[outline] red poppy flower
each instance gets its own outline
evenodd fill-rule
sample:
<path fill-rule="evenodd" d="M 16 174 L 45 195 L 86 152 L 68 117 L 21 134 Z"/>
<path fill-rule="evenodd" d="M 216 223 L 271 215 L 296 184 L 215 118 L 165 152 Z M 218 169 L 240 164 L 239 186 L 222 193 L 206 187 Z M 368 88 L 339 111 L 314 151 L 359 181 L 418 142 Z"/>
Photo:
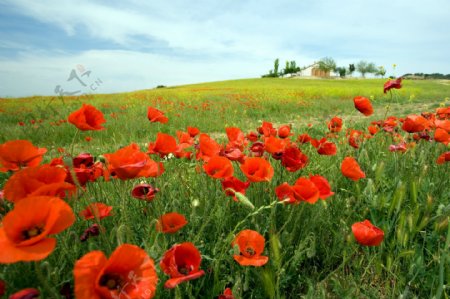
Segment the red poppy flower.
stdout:
<path fill-rule="evenodd" d="M 157 193 L 159 192 L 159 188 L 154 188 L 152 185 L 144 183 L 135 186 L 132 190 L 131 195 L 135 198 L 147 201 L 152 201 Z"/>
<path fill-rule="evenodd" d="M 223 190 L 224 190 L 226 195 L 231 196 L 233 196 L 234 201 L 238 201 L 235 195 L 235 192 L 240 192 L 238 193 L 244 194 L 246 193 L 246 189 L 250 186 L 250 182 L 244 182 L 232 176 L 227 178 L 226 178 L 221 182 Z"/>
<path fill-rule="evenodd" d="M 165 288 L 174 288 L 180 283 L 198 278 L 205 274 L 204 271 L 199 269 L 201 261 L 201 256 L 197 248 L 191 242 L 184 242 L 186 243 L 176 244 L 170 249 L 166 251 L 160 263 L 160 266 L 164 273 L 165 273 L 171 277 L 167 280 L 164 285 Z"/>
<path fill-rule="evenodd" d="M 79 155 L 73 158 L 73 166 L 77 168 L 81 167 L 83 165 L 87 167 L 89 167 L 93 165 L 94 161 L 94 157 L 89 153 L 80 153 Z"/>
<path fill-rule="evenodd" d="M 368 130 L 371 135 L 375 135 L 378 131 L 379 130 L 378 127 L 374 126 L 370 125 L 372 126 L 368 126 Z"/>
<path fill-rule="evenodd" d="M 38 299 L 40 295 L 40 294 L 39 290 L 32 288 L 26 288 L 9 296 L 9 299 Z"/>
<path fill-rule="evenodd" d="M 16 171 L 23 167 L 32 167 L 37 166 L 41 163 L 43 156 L 48 150 L 45 148 L 39 148 L 34 146 L 30 141 L 26 140 L 14 140 L 0 144 L 0 172 L 12 171 Z"/>
<path fill-rule="evenodd" d="M 245 138 L 245 134 L 242 131 L 242 130 L 236 127 L 227 127 L 226 129 L 226 133 L 229 141 L 228 146 L 233 147 L 239 148 L 242 151 L 245 146 L 246 146 L 248 142 Z"/>
<path fill-rule="evenodd" d="M 407 148 L 406 145 L 407 144 L 403 142 L 401 143 L 400 143 L 396 145 L 390 145 L 389 147 L 389 151 L 394 152 L 406 152 Z"/>
<path fill-rule="evenodd" d="M 265 137 L 264 142 L 264 147 L 265 151 L 273 155 L 281 154 L 290 143 L 290 139 L 282 139 L 272 136 L 268 136 L 270 137 Z"/>
<path fill-rule="evenodd" d="M 3 219 L 0 229 L 0 247 L 2 251 L 0 255 L 0 263 L 13 263 L 21 261 L 35 261 L 44 259 L 53 251 L 56 245 L 56 239 L 48 236 L 59 233 L 72 225 L 76 219 L 71 208 L 67 203 L 60 199 L 55 197 L 41 196 L 30 196 L 16 203 L 13 210 L 8 213 Z"/>
<path fill-rule="evenodd" d="M 436 116 L 440 119 L 446 119 L 450 118 L 450 107 L 441 107 L 436 109 Z"/>
<path fill-rule="evenodd" d="M 305 154 L 301 152 L 301 150 L 296 147 L 292 146 L 290 146 L 284 151 L 281 157 L 281 164 L 290 172 L 294 172 L 305 167 L 306 166 L 308 162 L 308 158 Z"/>
<path fill-rule="evenodd" d="M 265 147 L 263 143 L 261 142 L 254 142 L 250 147 L 249 149 L 251 153 L 251 156 L 256 157 L 262 157 L 264 153 L 265 149 Z"/>
<path fill-rule="evenodd" d="M 171 153 L 174 153 L 177 149 L 177 144 L 176 139 L 172 136 L 167 134 L 161 133 L 157 133 L 157 137 L 155 143 L 149 143 L 148 150 L 147 154 L 148 152 L 149 154 L 158 153 L 162 158 Z"/>
<path fill-rule="evenodd" d="M 73 271 L 75 288 L 74 292 L 77 299 L 110 298 L 139 298 L 146 299 L 154 297 L 158 280 L 153 260 L 147 254 L 144 250 L 134 245 L 124 244 L 116 248 L 108 260 L 102 251 L 93 251 L 88 253 L 76 262 Z"/>
<path fill-rule="evenodd" d="M 145 153 L 141 152 L 137 144 L 132 143 L 131 145 L 124 147 L 113 153 L 104 154 L 104 156 L 108 162 L 108 170 L 114 175 L 123 180 L 141 177 L 156 177 L 162 174 L 164 170 L 162 163 L 158 163 L 149 158 Z"/>
<path fill-rule="evenodd" d="M 317 150 L 318 154 L 323 155 L 334 155 L 337 153 L 337 149 L 336 145 L 332 142 L 326 140 L 328 139 L 325 138 L 323 138 L 319 140 L 313 139 L 312 138 L 310 142 Z"/>
<path fill-rule="evenodd" d="M 213 156 L 207 163 L 203 165 L 203 168 L 208 175 L 213 178 L 216 178 L 221 179 L 229 177 L 233 175 L 233 166 L 231 162 L 231 161 L 224 157 L 218 156 Z"/>
<path fill-rule="evenodd" d="M 85 230 L 80 237 L 80 241 L 83 242 L 87 241 L 90 237 L 98 236 L 100 233 L 100 232 L 102 229 L 99 225 L 95 223 Z"/>
<path fill-rule="evenodd" d="M 307 178 L 300 177 L 295 183 L 293 187 L 294 193 L 298 196 L 301 201 L 305 201 L 311 204 L 313 204 L 319 199 L 320 195 L 320 191 L 314 182 Z"/>
<path fill-rule="evenodd" d="M 220 155 L 226 157 L 228 160 L 233 161 L 237 161 L 241 163 L 245 160 L 246 156 L 244 154 L 239 148 L 230 146 L 231 145 L 227 145 L 227 146 L 225 149 L 221 150 Z"/>
<path fill-rule="evenodd" d="M 430 124 L 427 119 L 422 116 L 418 115 L 408 115 L 406 119 L 404 121 L 402 127 L 403 130 L 410 133 L 421 132 L 430 127 Z"/>
<path fill-rule="evenodd" d="M 283 139 L 293 135 L 291 132 L 291 126 L 289 125 L 283 125 L 278 128 L 278 137 Z"/>
<path fill-rule="evenodd" d="M 113 208 L 112 206 L 109 206 L 103 203 L 91 203 L 91 204 L 82 211 L 81 211 L 79 215 L 85 220 L 96 219 L 96 220 L 100 220 L 106 217 L 107 217 L 111 216 L 111 212 Z"/>
<path fill-rule="evenodd" d="M 269 122 L 263 121 L 262 126 L 258 128 L 257 129 L 258 133 L 265 136 L 266 137 L 272 136 L 276 136 L 277 132 L 277 131 L 273 126 L 273 124 Z"/>
<path fill-rule="evenodd" d="M 87 153 L 80 153 L 77 157 L 73 158 L 72 162 L 73 166 L 73 171 L 76 175 L 77 180 L 79 185 L 84 187 L 89 181 L 93 182 L 97 180 L 101 176 L 104 174 L 104 168 L 103 163 L 99 162 L 99 161 L 94 163 L 94 158 L 91 154 Z M 66 182 L 73 184 L 75 184 L 69 167 L 64 165 L 64 163 L 56 164 L 59 162 L 53 159 L 51 165 L 55 165 L 65 166 L 67 175 Z"/>
<path fill-rule="evenodd" d="M 235 297 L 234 297 L 231 289 L 230 288 L 226 288 L 223 293 L 224 294 L 219 295 L 218 299 L 235 299 Z"/>
<path fill-rule="evenodd" d="M 232 243 L 233 247 L 237 246 L 239 250 L 240 254 L 233 256 L 234 260 L 243 266 L 252 266 L 259 267 L 264 265 L 269 261 L 269 257 L 260 255 L 263 253 L 265 241 L 264 237 L 257 232 L 252 230 L 243 230 L 236 236 Z"/>
<path fill-rule="evenodd" d="M 302 144 L 310 142 L 312 139 L 310 135 L 306 133 L 304 134 L 302 134 L 297 137 L 297 141 Z"/>
<path fill-rule="evenodd" d="M 251 158 L 247 158 L 244 163 L 239 166 L 241 170 L 250 182 L 255 182 L 270 181 L 274 174 L 274 169 L 268 161 L 263 158 L 257 157 L 253 157 Z"/>
<path fill-rule="evenodd" d="M 450 160 L 450 151 L 448 152 L 446 152 L 440 155 L 436 161 L 437 164 L 444 164 L 445 162 L 449 162 Z"/>
<path fill-rule="evenodd" d="M 375 226 L 368 220 L 364 220 L 363 222 L 359 222 L 352 225 L 352 231 L 356 240 L 360 245 L 369 246 L 379 246 L 384 238 L 384 231 L 379 228 Z"/>
<path fill-rule="evenodd" d="M 341 171 L 344 176 L 351 179 L 352 180 L 356 181 L 362 178 L 366 177 L 364 172 L 361 169 L 359 165 L 356 160 L 352 157 L 345 157 L 341 165 Z"/>
<path fill-rule="evenodd" d="M 348 142 L 351 147 L 358 149 L 360 146 L 360 144 L 363 140 L 364 136 L 362 131 L 355 130 L 351 129 L 351 130 L 347 132 L 346 136 L 348 137 Z"/>
<path fill-rule="evenodd" d="M 328 129 L 333 133 L 337 133 L 341 131 L 343 122 L 342 123 L 342 119 L 338 117 L 333 117 L 328 124 Z"/>
<path fill-rule="evenodd" d="M 333 195 L 335 193 L 331 191 L 331 187 L 327 179 L 322 176 L 318 175 L 310 175 L 310 181 L 314 183 L 314 185 L 318 188 L 319 192 L 319 198 L 323 200 Z"/>
<path fill-rule="evenodd" d="M 170 213 L 167 213 L 161 216 L 156 224 L 156 229 L 161 232 L 166 233 L 174 233 L 181 229 L 183 227 L 188 223 L 185 217 L 182 215 L 178 213 L 174 212 Z"/>
<path fill-rule="evenodd" d="M 75 125 L 78 129 L 83 131 L 92 130 L 101 130 L 105 129 L 101 125 L 106 122 L 106 121 L 102 112 L 98 110 L 93 106 L 89 104 L 83 104 L 79 110 L 73 112 L 69 115 L 68 120 L 71 124 Z"/>
<path fill-rule="evenodd" d="M 31 196 L 36 196 L 40 195 L 44 196 L 57 196 L 63 198 L 74 193 L 77 190 L 75 186 L 65 181 L 67 174 L 65 169 L 60 167 L 55 167 L 47 165 L 40 166 L 23 169 L 13 174 L 6 183 L 4 189 L 5 198 L 9 201 L 16 203 L 24 198 Z"/>
<path fill-rule="evenodd" d="M 221 148 L 221 146 L 213 139 L 208 135 L 203 133 L 201 133 L 199 139 L 199 150 L 197 154 L 197 159 L 202 159 L 206 162 L 211 158 L 220 154 Z"/>
<path fill-rule="evenodd" d="M 450 119 L 446 120 L 436 120 L 435 119 L 434 124 L 437 129 L 442 129 L 449 133 L 450 133 Z"/>
<path fill-rule="evenodd" d="M 258 141 L 259 138 L 258 133 L 251 131 L 253 132 L 249 132 L 246 136 L 246 137 L 249 141 L 254 142 Z"/>
<path fill-rule="evenodd" d="M 369 99 L 361 96 L 358 96 L 353 99 L 355 108 L 366 116 L 369 116 L 373 114 L 373 108 L 371 103 Z"/>
<path fill-rule="evenodd" d="M 194 127 L 189 127 L 188 125 L 187 130 L 188 134 L 192 137 L 194 137 L 200 133 L 200 130 L 198 128 Z"/>
<path fill-rule="evenodd" d="M 402 78 L 398 78 L 394 80 L 388 80 L 384 85 L 384 93 L 388 93 L 386 92 L 392 89 L 392 88 L 399 89 L 403 86 L 401 85 L 402 81 Z"/>
<path fill-rule="evenodd" d="M 163 112 L 157 109 L 152 107 L 148 107 L 148 109 L 147 116 L 150 122 L 159 122 L 163 124 L 164 124 L 168 122 L 168 118 L 165 116 Z"/>

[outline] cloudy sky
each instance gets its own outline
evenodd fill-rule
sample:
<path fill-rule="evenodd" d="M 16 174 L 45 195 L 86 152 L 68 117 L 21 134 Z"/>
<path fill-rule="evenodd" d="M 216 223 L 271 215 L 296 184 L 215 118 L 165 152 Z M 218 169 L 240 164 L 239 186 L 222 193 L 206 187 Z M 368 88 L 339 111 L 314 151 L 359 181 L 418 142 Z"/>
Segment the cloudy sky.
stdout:
<path fill-rule="evenodd" d="M 340 67 L 363 60 L 371 61 L 387 69 L 387 75 L 401 75 L 408 72 L 430 72 L 450 73 L 450 0 L 371 0 L 361 1 L 357 0 L 249 1 L 227 0 L 173 1 L 147 1 L 129 0 L 125 1 L 43 0 L 0 0 L 0 97 L 39 95 L 52 95 L 56 92 L 75 93 L 95 92 L 108 93 L 150 88 L 160 85 L 173 85 L 241 78 L 256 78 L 272 69 L 274 59 L 278 57 L 284 66 L 284 60 L 296 60 L 298 65 L 305 66 L 325 56 L 333 57 Z M 393 70 L 394 62 L 398 67 Z"/>

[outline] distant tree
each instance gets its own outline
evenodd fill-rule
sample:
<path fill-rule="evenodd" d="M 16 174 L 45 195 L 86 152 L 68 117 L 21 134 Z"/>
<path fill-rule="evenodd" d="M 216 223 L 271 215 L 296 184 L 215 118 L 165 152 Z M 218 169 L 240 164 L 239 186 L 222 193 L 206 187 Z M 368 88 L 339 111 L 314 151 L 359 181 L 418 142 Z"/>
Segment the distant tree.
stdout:
<path fill-rule="evenodd" d="M 339 74 L 339 75 L 341 78 L 345 78 L 346 72 L 347 74 L 347 69 L 344 67 L 337 67 L 336 70 Z"/>
<path fill-rule="evenodd" d="M 324 57 L 318 62 L 319 66 L 319 69 L 325 72 L 328 72 L 336 69 L 336 62 L 330 57 Z"/>
<path fill-rule="evenodd" d="M 361 75 L 364 79 L 366 73 L 376 73 L 377 71 L 377 69 L 374 63 L 369 63 L 365 61 L 360 61 L 356 66 L 356 70 L 361 73 Z"/>
<path fill-rule="evenodd" d="M 300 71 L 300 67 L 297 66 L 295 61 L 291 61 L 290 64 L 290 68 L 293 74 L 294 73 L 298 72 Z"/>
<path fill-rule="evenodd" d="M 386 73 L 386 69 L 383 66 L 379 66 L 377 71 L 375 73 L 376 76 L 381 76 L 383 79 Z"/>
<path fill-rule="evenodd" d="M 354 65 L 355 64 L 349 64 L 349 67 L 348 72 L 350 76 L 356 69 Z"/>
<path fill-rule="evenodd" d="M 275 77 L 278 77 L 279 71 L 278 73 L 279 67 L 279 59 L 277 58 L 274 62 L 274 69 L 273 74 L 274 72 Z"/>
<path fill-rule="evenodd" d="M 286 61 L 285 68 L 283 72 L 285 74 L 289 74 L 291 73 L 290 68 L 290 66 L 289 61 Z"/>
<path fill-rule="evenodd" d="M 295 73 L 299 71 L 300 71 L 300 67 L 297 67 L 295 61 L 286 61 L 285 68 L 283 71 L 283 74 L 290 74 Z"/>

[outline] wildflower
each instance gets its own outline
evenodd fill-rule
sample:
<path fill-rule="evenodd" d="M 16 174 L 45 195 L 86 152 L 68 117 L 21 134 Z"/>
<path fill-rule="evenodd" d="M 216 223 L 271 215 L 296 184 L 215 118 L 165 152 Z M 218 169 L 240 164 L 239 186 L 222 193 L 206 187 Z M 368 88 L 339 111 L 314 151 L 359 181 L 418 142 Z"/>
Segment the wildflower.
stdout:
<path fill-rule="evenodd" d="M 115 249 L 108 260 L 103 252 L 97 250 L 88 253 L 78 260 L 75 264 L 73 272 L 74 276 L 75 288 L 74 292 L 77 299 L 108 298 L 137 298 L 148 299 L 154 297 L 158 280 L 153 260 L 147 254 L 144 250 L 134 245 L 128 244 L 123 244 Z"/>
<path fill-rule="evenodd" d="M 46 196 L 57 196 L 63 198 L 74 193 L 77 190 L 75 186 L 65 181 L 67 174 L 64 168 L 46 165 L 41 165 L 43 166 L 32 167 L 21 170 L 13 174 L 5 184 L 4 191 L 5 198 L 9 201 L 16 203 L 24 198 L 31 196 L 45 195 Z"/>
<path fill-rule="evenodd" d="M 369 99 L 361 96 L 358 96 L 353 99 L 355 108 L 366 116 L 369 116 L 373 114 L 373 108 Z"/>
<path fill-rule="evenodd" d="M 384 85 L 384 92 L 386 95 L 387 91 L 388 91 L 392 89 L 392 88 L 399 89 L 403 86 L 401 85 L 402 81 L 402 78 L 398 78 L 394 80 L 388 80 Z"/>
<path fill-rule="evenodd" d="M 328 124 L 328 129 L 333 133 L 337 133 L 341 131 L 343 122 L 342 123 L 342 119 L 338 117 L 333 117 Z"/>
<path fill-rule="evenodd" d="M 360 245 L 369 246 L 379 246 L 384 238 L 384 231 L 379 228 L 375 226 L 368 220 L 364 220 L 363 222 L 359 222 L 352 225 L 352 231 L 354 236 L 356 240 Z"/>
<path fill-rule="evenodd" d="M 450 151 L 448 152 L 446 152 L 440 155 L 436 161 L 437 164 L 444 164 L 445 162 L 449 162 L 450 160 Z"/>
<path fill-rule="evenodd" d="M 174 288 L 180 283 L 198 278 L 205 274 L 204 271 L 199 269 L 201 261 L 201 256 L 197 248 L 191 242 L 184 242 L 186 243 L 176 244 L 170 249 L 166 251 L 160 263 L 160 266 L 164 273 L 165 273 L 171 277 L 165 282 L 164 287 L 167 288 Z"/>
<path fill-rule="evenodd" d="M 109 206 L 103 203 L 91 203 L 91 204 L 82 211 L 81 211 L 79 215 L 85 220 L 89 220 L 93 219 L 100 220 L 107 217 L 111 216 L 111 212 L 113 208 L 112 206 Z"/>
<path fill-rule="evenodd" d="M 114 175 L 123 180 L 141 177 L 156 177 L 162 174 L 164 170 L 162 163 L 158 163 L 149 158 L 145 153 L 141 152 L 137 144 L 132 143 L 130 145 L 120 149 L 113 153 L 103 154 L 108 162 L 108 170 Z"/>
<path fill-rule="evenodd" d="M 13 210 L 8 213 L 3 219 L 0 229 L 0 247 L 2 251 L 0 255 L 0 263 L 14 263 L 22 261 L 35 261 L 44 259 L 53 251 L 56 245 L 56 239 L 49 236 L 59 233 L 72 225 L 76 219 L 70 206 L 65 202 L 59 198 L 46 196 L 30 196 L 16 203 Z"/>
<path fill-rule="evenodd" d="M 268 161 L 263 158 L 257 157 L 253 157 L 251 158 L 247 158 L 244 163 L 239 166 L 241 170 L 250 182 L 254 182 L 269 181 L 271 180 L 274 174 L 274 169 Z"/>
<path fill-rule="evenodd" d="M 147 201 L 150 201 L 154 199 L 155 195 L 159 192 L 159 188 L 154 188 L 152 185 L 144 183 L 135 186 L 132 190 L 131 195 L 135 198 Z"/>
<path fill-rule="evenodd" d="M 352 180 L 356 181 L 362 178 L 366 177 L 364 172 L 361 169 L 359 165 L 356 160 L 352 157 L 346 157 L 342 162 L 341 167 L 341 171 L 344 176 Z"/>
<path fill-rule="evenodd" d="M 218 156 L 213 156 L 207 163 L 203 165 L 203 168 L 208 175 L 213 178 L 223 179 L 232 176 L 234 171 L 233 168 L 231 161 L 224 157 Z"/>
<path fill-rule="evenodd" d="M 221 182 L 223 190 L 224 190 L 226 195 L 231 196 L 233 196 L 234 201 L 238 201 L 235 195 L 235 192 L 240 192 L 238 193 L 244 194 L 246 193 L 246 189 L 250 186 L 250 182 L 244 182 L 232 176 L 226 178 Z"/>
<path fill-rule="evenodd" d="M 156 229 L 161 232 L 166 233 L 174 233 L 181 229 L 183 227 L 188 223 L 185 217 L 182 215 L 178 213 L 174 212 L 170 213 L 167 213 L 161 216 L 156 224 Z"/>
<path fill-rule="evenodd" d="M 235 297 L 234 297 L 231 289 L 230 288 L 226 288 L 223 293 L 224 294 L 219 295 L 218 299 L 235 299 Z"/>
<path fill-rule="evenodd" d="M 312 138 L 310 142 L 317 150 L 318 154 L 323 155 L 334 155 L 337 153 L 337 149 L 336 145 L 332 142 L 329 141 L 325 138 L 323 138 L 319 140 L 313 139 Z"/>
<path fill-rule="evenodd" d="M 93 224 L 83 232 L 83 233 L 80 237 L 80 241 L 83 242 L 87 241 L 89 237 L 98 236 L 100 233 L 100 226 L 97 224 Z"/>
<path fill-rule="evenodd" d="M 106 122 L 106 121 L 102 112 L 98 110 L 93 106 L 88 104 L 83 104 L 79 110 L 73 112 L 69 115 L 68 120 L 71 124 L 75 125 L 78 129 L 83 131 L 92 130 L 101 130 L 105 129 L 101 125 Z"/>
<path fill-rule="evenodd" d="M 159 122 L 163 124 L 167 123 L 168 122 L 168 118 L 165 116 L 163 112 L 157 109 L 152 107 L 148 107 L 147 116 L 150 122 Z"/>
<path fill-rule="evenodd" d="M 430 127 L 430 124 L 427 119 L 420 115 L 408 115 L 406 119 L 404 121 L 402 127 L 403 130 L 409 133 L 421 132 Z"/>
<path fill-rule="evenodd" d="M 13 141 L 8 141 L 0 145 L 0 172 L 12 171 L 16 171 L 24 167 L 31 167 L 38 166 L 41 162 L 43 158 L 43 155 L 47 152 L 47 148 L 39 148 L 33 145 L 30 141 L 26 140 L 11 140 Z"/>
<path fill-rule="evenodd" d="M 278 128 L 278 137 L 283 139 L 293 135 L 291 132 L 291 126 L 289 125 L 283 125 Z"/>
<path fill-rule="evenodd" d="M 174 153 L 177 149 L 177 144 L 176 140 L 173 136 L 166 134 L 162 133 L 158 133 L 157 136 L 155 143 L 149 143 L 148 150 L 147 154 L 148 153 L 150 154 L 157 153 L 162 157 L 164 157 L 171 153 Z"/>
<path fill-rule="evenodd" d="M 248 229 L 240 232 L 235 238 L 232 243 L 232 247 L 237 246 L 240 254 L 235 254 L 233 257 L 236 262 L 243 266 L 252 266 L 259 267 L 264 265 L 269 261 L 269 257 L 260 255 L 263 253 L 265 240 L 264 237 L 257 232 L 253 230 L 248 230 Z"/>

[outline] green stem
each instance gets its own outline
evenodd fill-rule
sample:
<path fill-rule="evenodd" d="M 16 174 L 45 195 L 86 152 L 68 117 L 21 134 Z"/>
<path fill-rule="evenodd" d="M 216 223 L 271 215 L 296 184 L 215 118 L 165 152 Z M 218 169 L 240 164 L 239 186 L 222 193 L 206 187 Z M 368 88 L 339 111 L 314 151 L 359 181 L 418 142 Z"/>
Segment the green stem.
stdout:
<path fill-rule="evenodd" d="M 59 298 L 61 296 L 60 295 L 56 293 L 54 289 L 52 289 L 42 270 L 41 266 L 39 262 L 34 262 L 36 277 L 37 275 L 38 280 L 41 284 L 46 292 L 48 292 L 48 295 L 52 295 L 51 297 L 55 298 Z"/>

